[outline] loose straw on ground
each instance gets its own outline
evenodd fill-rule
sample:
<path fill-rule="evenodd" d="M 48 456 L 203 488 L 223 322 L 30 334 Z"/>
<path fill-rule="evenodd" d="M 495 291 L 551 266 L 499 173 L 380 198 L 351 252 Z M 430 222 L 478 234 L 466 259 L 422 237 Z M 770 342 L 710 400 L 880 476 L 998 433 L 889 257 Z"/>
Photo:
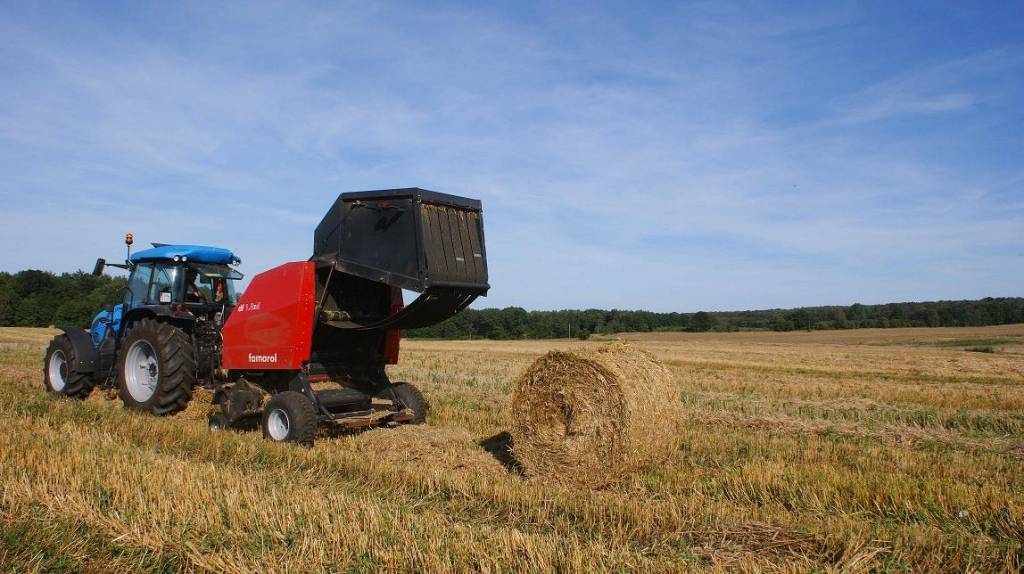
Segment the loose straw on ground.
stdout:
<path fill-rule="evenodd" d="M 192 420 L 206 420 L 209 416 L 216 408 L 212 403 L 213 395 L 213 391 L 198 386 L 193 389 L 192 397 L 187 407 L 176 415 L 177 417 Z"/>

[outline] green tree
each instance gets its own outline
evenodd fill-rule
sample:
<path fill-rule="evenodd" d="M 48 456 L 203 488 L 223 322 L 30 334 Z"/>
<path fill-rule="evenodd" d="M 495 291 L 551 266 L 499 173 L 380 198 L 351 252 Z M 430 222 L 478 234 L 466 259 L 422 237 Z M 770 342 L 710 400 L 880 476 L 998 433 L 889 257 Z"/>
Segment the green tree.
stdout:
<path fill-rule="evenodd" d="M 693 331 L 702 332 L 707 332 L 714 328 L 719 321 L 709 313 L 702 311 L 700 311 L 694 314 L 690 324 Z"/>
<path fill-rule="evenodd" d="M 787 320 L 782 313 L 774 313 L 770 322 L 770 328 L 774 331 L 791 331 L 794 327 L 792 322 Z"/>

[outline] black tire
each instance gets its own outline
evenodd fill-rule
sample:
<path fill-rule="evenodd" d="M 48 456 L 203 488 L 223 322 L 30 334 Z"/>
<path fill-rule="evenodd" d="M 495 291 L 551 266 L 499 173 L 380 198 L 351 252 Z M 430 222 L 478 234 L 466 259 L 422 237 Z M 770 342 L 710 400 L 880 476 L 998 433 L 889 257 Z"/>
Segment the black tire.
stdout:
<path fill-rule="evenodd" d="M 87 397 L 94 387 L 92 378 L 89 374 L 77 372 L 72 367 L 76 358 L 73 346 L 67 336 L 62 334 L 56 336 L 52 339 L 45 355 L 43 364 L 44 384 L 47 391 L 53 394 L 81 400 Z"/>
<path fill-rule="evenodd" d="M 402 382 L 391 385 L 390 390 L 399 404 L 399 408 L 407 408 L 413 411 L 415 417 L 406 423 L 408 424 L 421 424 L 425 422 L 427 414 L 429 410 L 429 404 L 420 391 L 410 383 Z"/>
<path fill-rule="evenodd" d="M 316 409 L 312 402 L 303 394 L 295 391 L 286 391 L 273 395 L 265 405 L 261 419 L 261 426 L 263 435 L 266 439 L 279 442 L 289 442 L 306 446 L 312 446 L 318 422 L 318 417 Z"/>
<path fill-rule="evenodd" d="M 196 363 L 194 347 L 187 333 L 171 324 L 151 319 L 144 319 L 131 326 L 124 338 L 118 359 L 118 375 L 119 395 L 126 408 L 150 413 L 159 416 L 171 415 L 185 409 L 191 399 L 196 379 Z M 151 352 L 147 358 L 150 362 L 150 373 L 154 373 L 151 365 L 155 364 L 155 388 L 145 388 L 126 370 L 130 367 L 126 364 L 137 348 L 142 355 Z M 136 371 L 135 376 L 154 380 Z M 142 363 L 130 366 L 134 369 L 142 368 Z"/>

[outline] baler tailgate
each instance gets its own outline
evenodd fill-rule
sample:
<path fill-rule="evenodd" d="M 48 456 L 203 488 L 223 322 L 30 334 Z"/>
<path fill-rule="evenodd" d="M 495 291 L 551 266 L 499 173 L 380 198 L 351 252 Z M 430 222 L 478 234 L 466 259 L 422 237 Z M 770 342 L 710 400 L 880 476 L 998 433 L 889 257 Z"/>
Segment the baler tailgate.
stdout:
<path fill-rule="evenodd" d="M 342 194 L 316 228 L 313 259 L 317 260 L 326 315 L 322 323 L 337 329 L 363 331 L 419 328 L 438 323 L 456 314 L 489 289 L 480 201 L 414 188 Z M 368 282 L 422 293 L 417 299 L 399 311 L 389 310 L 382 304 L 369 305 L 365 302 L 374 297 L 352 297 L 355 292 L 370 293 Z"/>

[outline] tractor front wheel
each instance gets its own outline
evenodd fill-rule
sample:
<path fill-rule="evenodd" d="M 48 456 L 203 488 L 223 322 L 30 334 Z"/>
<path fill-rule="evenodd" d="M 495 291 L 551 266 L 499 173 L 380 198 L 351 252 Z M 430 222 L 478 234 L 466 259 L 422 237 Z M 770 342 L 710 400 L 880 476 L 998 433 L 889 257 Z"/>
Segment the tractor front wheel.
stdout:
<path fill-rule="evenodd" d="M 44 361 L 44 384 L 48 392 L 58 395 L 78 399 L 85 399 L 93 389 L 93 381 L 88 374 L 77 372 L 73 367 L 76 358 L 73 346 L 66 335 L 58 335 L 53 338 L 47 350 Z"/>
<path fill-rule="evenodd" d="M 308 446 L 312 446 L 318 421 L 317 411 L 312 402 L 304 394 L 294 391 L 285 391 L 272 396 L 264 408 L 262 418 L 262 431 L 265 438 L 278 442 L 289 442 Z"/>
<path fill-rule="evenodd" d="M 132 326 L 126 335 L 119 355 L 118 368 L 119 394 L 126 408 L 150 413 L 158 416 L 171 415 L 185 409 L 192 396 L 196 370 L 195 353 L 190 337 L 182 330 L 170 324 L 152 319 L 143 319 Z"/>

